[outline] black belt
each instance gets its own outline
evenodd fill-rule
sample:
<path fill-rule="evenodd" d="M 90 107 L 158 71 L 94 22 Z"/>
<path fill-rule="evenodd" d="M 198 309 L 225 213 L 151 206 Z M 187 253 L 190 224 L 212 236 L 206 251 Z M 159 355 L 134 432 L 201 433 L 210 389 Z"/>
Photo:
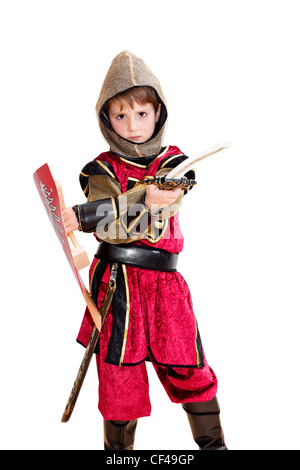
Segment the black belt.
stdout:
<path fill-rule="evenodd" d="M 95 256 L 98 259 L 110 261 L 141 268 L 146 269 L 162 271 L 168 271 L 172 272 L 177 270 L 176 269 L 179 253 L 171 253 L 161 249 L 129 244 L 119 244 L 117 245 L 101 242 Z"/>

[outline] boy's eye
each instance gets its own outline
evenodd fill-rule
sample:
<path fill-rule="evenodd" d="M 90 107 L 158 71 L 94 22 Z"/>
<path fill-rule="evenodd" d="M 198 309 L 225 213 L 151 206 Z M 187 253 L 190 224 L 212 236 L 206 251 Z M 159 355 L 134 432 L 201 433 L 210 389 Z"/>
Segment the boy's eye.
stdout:
<path fill-rule="evenodd" d="M 121 120 L 125 118 L 125 115 L 123 114 L 121 114 L 117 116 L 117 119 Z"/>
<path fill-rule="evenodd" d="M 140 111 L 139 116 L 142 117 L 146 116 L 146 112 L 141 112 Z"/>

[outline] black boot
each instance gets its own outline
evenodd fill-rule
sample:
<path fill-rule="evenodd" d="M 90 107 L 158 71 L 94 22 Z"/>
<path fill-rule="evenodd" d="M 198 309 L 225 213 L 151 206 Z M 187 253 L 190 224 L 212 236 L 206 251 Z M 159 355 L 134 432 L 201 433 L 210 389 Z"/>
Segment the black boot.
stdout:
<path fill-rule="evenodd" d="M 228 450 L 225 444 L 223 432 L 220 421 L 220 409 L 216 396 L 210 401 L 206 402 L 184 403 L 182 405 L 187 414 L 194 440 L 198 445 L 200 450 Z"/>
<path fill-rule="evenodd" d="M 116 421 L 104 420 L 104 450 L 133 450 L 134 444 L 134 440 L 137 423 L 137 419 L 129 421 Z"/>

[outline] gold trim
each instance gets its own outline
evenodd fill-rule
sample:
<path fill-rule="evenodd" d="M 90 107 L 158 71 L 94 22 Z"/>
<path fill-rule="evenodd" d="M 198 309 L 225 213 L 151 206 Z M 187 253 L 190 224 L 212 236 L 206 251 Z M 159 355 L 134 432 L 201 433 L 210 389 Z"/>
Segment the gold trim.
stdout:
<path fill-rule="evenodd" d="M 125 328 L 123 342 L 120 360 L 119 365 L 120 366 L 122 365 L 124 358 L 126 345 L 128 333 L 129 320 L 130 306 L 130 299 L 128 281 L 126 267 L 123 263 L 122 268 L 124 276 L 125 285 L 126 291 L 126 311 L 125 324 Z"/>
<path fill-rule="evenodd" d="M 124 218 L 126 214 L 125 212 L 124 214 L 120 216 L 120 221 L 122 226 L 126 233 L 126 235 L 128 235 L 127 224 L 125 224 L 124 219 Z"/>
<path fill-rule="evenodd" d="M 142 181 L 145 179 L 154 179 L 155 177 L 156 176 L 149 175 L 145 175 Z"/>
<path fill-rule="evenodd" d="M 82 171 L 80 174 L 85 177 L 88 177 L 90 175 L 84 174 Z"/>
<path fill-rule="evenodd" d="M 112 177 L 115 179 L 115 175 L 103 164 L 104 163 L 98 160 L 96 160 L 99 165 Z"/>
<path fill-rule="evenodd" d="M 124 161 L 124 162 L 137 167 L 142 168 L 147 168 L 151 166 L 156 160 L 160 158 L 168 151 L 170 146 L 167 146 L 165 150 L 164 150 L 148 165 L 144 165 L 133 162 L 126 159 L 122 157 L 118 157 L 121 159 L 120 160 Z M 181 154 L 179 155 L 183 155 L 185 154 Z M 176 156 L 178 156 L 177 154 Z"/>
<path fill-rule="evenodd" d="M 128 177 L 128 180 L 134 181 L 138 182 L 136 181 L 141 181 L 139 179 L 131 177 Z"/>
<path fill-rule="evenodd" d="M 164 223 L 163 225 L 163 221 L 156 220 L 154 223 L 154 226 L 158 229 L 163 229 Z"/>
<path fill-rule="evenodd" d="M 138 217 L 136 217 L 130 225 L 127 230 L 128 235 L 129 234 L 133 226 L 137 226 L 139 222 L 142 217 L 147 211 L 146 209 L 143 209 L 141 213 L 140 213 Z"/>
<path fill-rule="evenodd" d="M 196 316 L 195 318 L 196 333 L 195 342 L 196 355 L 197 361 L 197 367 L 201 366 L 200 365 L 199 352 L 197 346 L 197 338 L 198 334 L 197 323 Z"/>
<path fill-rule="evenodd" d="M 163 226 L 161 234 L 156 238 L 152 237 L 152 232 L 150 227 L 150 235 L 148 232 L 147 238 L 151 243 L 155 244 L 159 241 L 160 241 L 163 236 L 165 233 L 167 229 L 168 225 L 168 219 L 164 219 L 166 220 L 162 221 L 166 224 Z"/>
<path fill-rule="evenodd" d="M 79 222 L 78 220 L 79 225 L 79 229 L 82 230 L 81 221 L 80 212 L 79 205 L 77 205 L 78 213 Z"/>
<path fill-rule="evenodd" d="M 115 221 L 117 218 L 117 211 L 115 199 L 116 198 L 112 197 L 111 198 L 112 205 L 115 213 Z"/>
<path fill-rule="evenodd" d="M 178 156 L 183 156 L 184 154 L 182 153 L 180 154 L 178 154 L 171 157 L 167 160 L 166 160 L 161 167 L 162 168 L 164 168 L 169 162 L 175 158 L 180 157 Z"/>
<path fill-rule="evenodd" d="M 161 154 L 160 154 L 153 160 L 149 166 L 151 166 L 156 160 L 160 158 L 169 150 L 170 146 L 167 146 L 165 150 L 163 150 Z"/>
<path fill-rule="evenodd" d="M 96 269 L 100 261 L 100 259 L 99 259 L 94 268 L 93 272 L 91 276 L 90 284 L 90 288 L 91 290 L 94 274 Z"/>
<path fill-rule="evenodd" d="M 137 167 L 142 168 L 147 168 L 147 165 L 138 164 L 134 162 L 129 161 L 122 157 L 118 157 L 120 158 L 120 160 L 124 161 L 124 162 Z"/>

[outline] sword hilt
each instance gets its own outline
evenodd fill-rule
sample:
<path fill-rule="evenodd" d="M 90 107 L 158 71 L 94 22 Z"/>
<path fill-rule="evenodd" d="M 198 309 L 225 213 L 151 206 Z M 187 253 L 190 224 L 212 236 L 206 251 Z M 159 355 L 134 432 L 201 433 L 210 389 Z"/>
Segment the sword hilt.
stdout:
<path fill-rule="evenodd" d="M 168 178 L 165 176 L 160 176 L 158 177 L 147 177 L 140 181 L 138 182 L 142 183 L 146 183 L 148 185 L 152 184 L 156 185 L 159 189 L 166 190 L 171 190 L 179 188 L 181 189 L 190 190 L 193 186 L 197 184 L 196 180 L 189 179 L 184 176 L 176 179 Z"/>

